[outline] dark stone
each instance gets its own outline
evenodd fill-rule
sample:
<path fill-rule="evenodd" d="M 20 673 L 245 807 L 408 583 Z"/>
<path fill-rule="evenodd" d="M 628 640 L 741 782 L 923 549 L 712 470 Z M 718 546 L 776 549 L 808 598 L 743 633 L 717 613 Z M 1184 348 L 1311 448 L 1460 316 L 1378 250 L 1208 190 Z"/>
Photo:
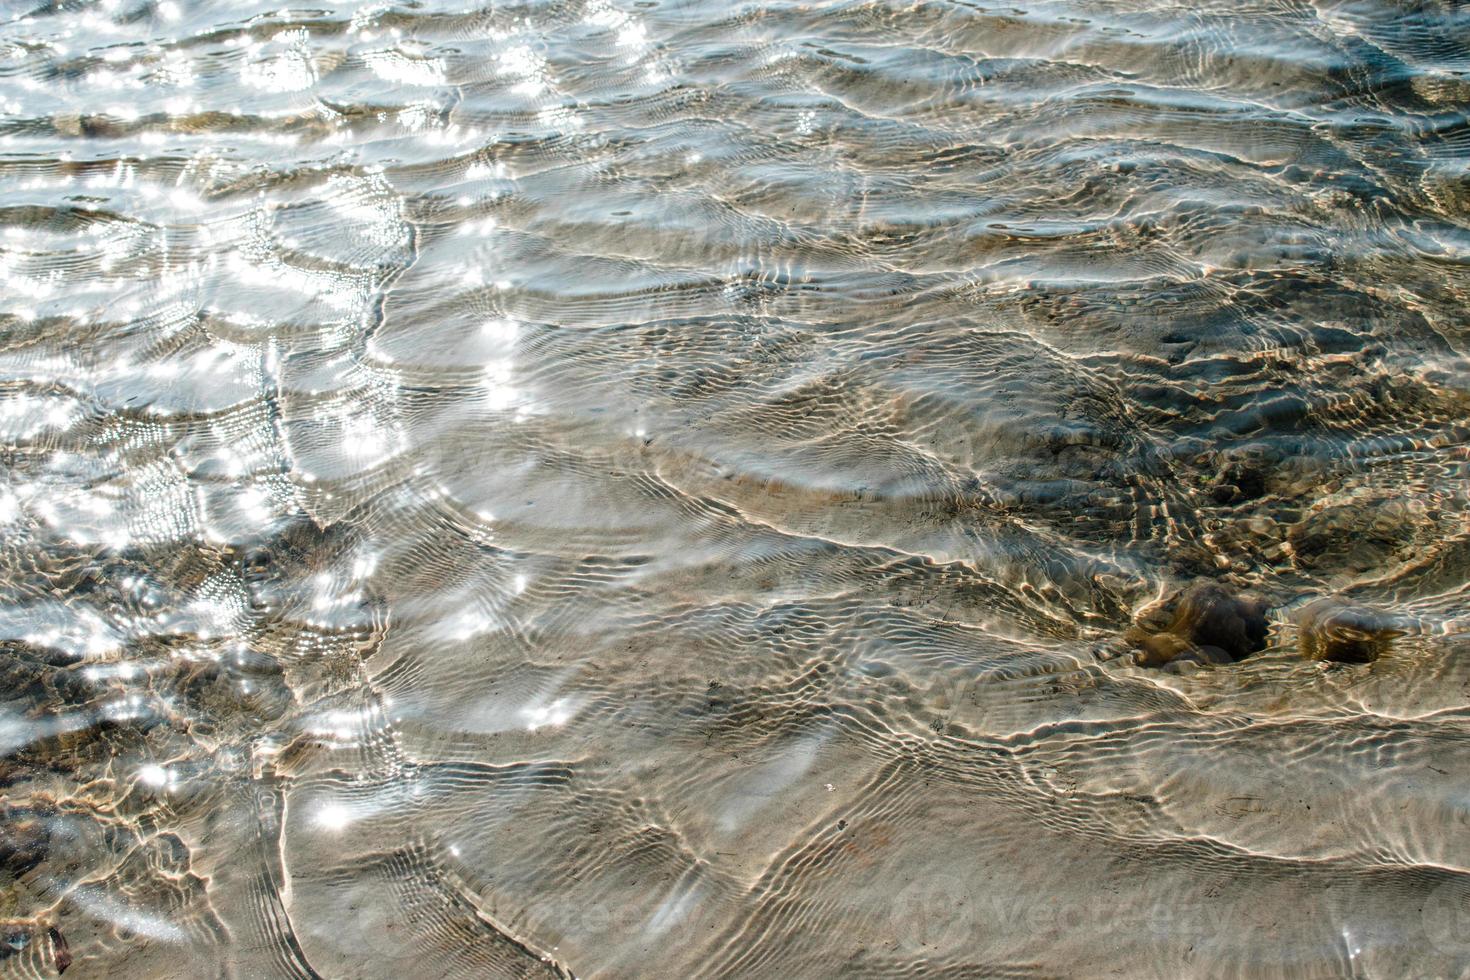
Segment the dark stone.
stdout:
<path fill-rule="evenodd" d="M 19 878 L 39 865 L 45 860 L 50 847 L 50 835 L 45 814 L 19 807 L 6 806 L 0 813 L 0 865 L 10 877 Z"/>
<path fill-rule="evenodd" d="M 1170 663 L 1229 664 L 1264 649 L 1269 631 L 1266 602 L 1258 597 L 1240 595 L 1224 585 L 1212 582 L 1200 582 L 1178 593 L 1167 603 L 1142 616 L 1124 638 L 1139 651 L 1139 662 L 1147 666 L 1160 667 Z"/>
<path fill-rule="evenodd" d="M 1187 637 L 1192 643 L 1201 648 L 1212 647 L 1223 652 L 1232 660 L 1239 660 L 1265 648 L 1269 627 L 1266 616 L 1267 604 L 1259 597 L 1241 597 L 1223 585 L 1207 582 L 1193 585 L 1181 595 L 1169 628 L 1170 633 Z"/>
<path fill-rule="evenodd" d="M 48 936 L 52 944 L 55 963 L 58 975 L 63 974 L 73 961 L 68 942 L 57 928 L 51 927 L 48 931 Z"/>
<path fill-rule="evenodd" d="M 1218 459 L 1218 470 L 1210 492 L 1217 503 L 1225 504 L 1256 500 L 1266 495 L 1271 474 L 1281 459 L 1281 453 L 1267 443 L 1251 443 L 1226 450 Z"/>
<path fill-rule="evenodd" d="M 1392 639 L 1405 634 L 1392 617 L 1378 610 L 1334 598 L 1323 598 L 1315 601 L 1302 608 L 1294 617 L 1298 626 L 1301 651 L 1306 658 L 1342 663 L 1361 664 L 1374 662 L 1387 651 Z"/>
<path fill-rule="evenodd" d="M 1217 483 L 1211 489 L 1211 495 L 1215 502 L 1222 505 L 1232 503 L 1243 496 L 1241 489 L 1230 483 Z"/>

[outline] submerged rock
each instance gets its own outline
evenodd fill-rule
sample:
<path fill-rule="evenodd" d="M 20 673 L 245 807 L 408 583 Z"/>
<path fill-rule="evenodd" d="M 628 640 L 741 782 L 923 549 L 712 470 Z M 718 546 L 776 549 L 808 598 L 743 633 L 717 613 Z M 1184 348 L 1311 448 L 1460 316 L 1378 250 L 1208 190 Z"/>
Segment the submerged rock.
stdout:
<path fill-rule="evenodd" d="M 1132 628 L 1125 637 L 1140 653 L 1139 661 L 1146 666 L 1160 667 L 1175 663 L 1229 664 L 1265 648 L 1269 627 L 1266 615 L 1267 603 L 1259 597 L 1242 595 L 1219 583 L 1201 582 L 1183 590 Z"/>
<path fill-rule="evenodd" d="M 1441 535 L 1439 515 L 1418 499 L 1397 499 L 1384 495 L 1369 496 L 1340 494 L 1317 502 L 1289 532 L 1287 537 L 1299 565 L 1315 574 L 1351 577 L 1382 572 L 1404 562 L 1414 560 Z"/>
<path fill-rule="evenodd" d="M 46 814 L 27 808 L 17 807 L 7 804 L 0 811 L 0 866 L 6 875 L 13 879 L 22 877 L 44 861 L 49 850 L 50 840 Z"/>
<path fill-rule="evenodd" d="M 55 965 L 58 975 L 63 974 L 69 967 L 73 961 L 68 942 L 57 928 L 53 926 L 47 932 L 52 945 Z"/>
<path fill-rule="evenodd" d="M 1359 664 L 1373 662 L 1386 652 L 1392 639 L 1405 634 L 1393 617 L 1374 609 L 1335 598 L 1324 598 L 1309 603 L 1295 614 L 1302 654 L 1310 659 Z"/>
<path fill-rule="evenodd" d="M 1281 458 L 1280 452 L 1266 443 L 1252 443 L 1229 450 L 1219 456 L 1219 468 L 1211 487 L 1211 495 L 1217 503 L 1226 504 L 1257 500 L 1266 495 L 1272 471 Z"/>

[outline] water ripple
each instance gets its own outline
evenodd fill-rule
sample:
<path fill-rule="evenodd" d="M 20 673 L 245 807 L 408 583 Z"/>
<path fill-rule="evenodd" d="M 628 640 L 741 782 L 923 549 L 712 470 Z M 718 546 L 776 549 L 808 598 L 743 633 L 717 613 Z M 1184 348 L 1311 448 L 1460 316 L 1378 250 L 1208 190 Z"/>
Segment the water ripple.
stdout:
<path fill-rule="evenodd" d="M 1467 430 L 1467 15 L 1457 3 L 837 2 L 542 0 L 511 5 L 355 3 L 300 9 L 199 0 L 26 1 L 0 5 L 0 774 L 0 973 L 291 976 L 1456 976 L 1470 965 L 1466 708 Z"/>

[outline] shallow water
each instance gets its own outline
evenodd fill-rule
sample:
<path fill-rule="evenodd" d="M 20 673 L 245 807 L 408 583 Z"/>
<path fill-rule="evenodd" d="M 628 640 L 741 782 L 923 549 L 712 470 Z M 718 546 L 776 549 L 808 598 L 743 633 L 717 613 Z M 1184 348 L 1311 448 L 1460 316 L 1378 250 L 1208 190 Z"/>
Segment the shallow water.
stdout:
<path fill-rule="evenodd" d="M 1470 286 L 1470 10 L 1452 3 L 812 2 L 347 3 L 286 10 L 243 2 L 4 2 L 0 43 L 0 771 L 0 975 L 139 977 L 834 976 L 1455 977 L 1470 970 L 1470 725 L 1467 290 Z M 1160 601 L 1201 580 L 1266 608 L 1266 648 L 1215 665 L 1163 660 L 1215 641 L 1157 613 Z M 1372 632 L 1344 655 L 1312 630 L 1346 617 Z M 1153 660 L 1132 649 L 1162 627 L 1175 642 Z"/>

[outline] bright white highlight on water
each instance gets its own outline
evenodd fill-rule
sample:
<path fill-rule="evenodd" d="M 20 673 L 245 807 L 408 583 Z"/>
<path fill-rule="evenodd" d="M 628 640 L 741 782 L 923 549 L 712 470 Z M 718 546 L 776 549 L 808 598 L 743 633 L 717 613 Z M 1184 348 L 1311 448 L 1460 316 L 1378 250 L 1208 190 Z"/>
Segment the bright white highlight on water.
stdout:
<path fill-rule="evenodd" d="M 316 825 L 328 831 L 341 831 L 351 824 L 355 818 L 351 810 L 339 803 L 328 803 L 319 807 L 312 816 Z"/>

